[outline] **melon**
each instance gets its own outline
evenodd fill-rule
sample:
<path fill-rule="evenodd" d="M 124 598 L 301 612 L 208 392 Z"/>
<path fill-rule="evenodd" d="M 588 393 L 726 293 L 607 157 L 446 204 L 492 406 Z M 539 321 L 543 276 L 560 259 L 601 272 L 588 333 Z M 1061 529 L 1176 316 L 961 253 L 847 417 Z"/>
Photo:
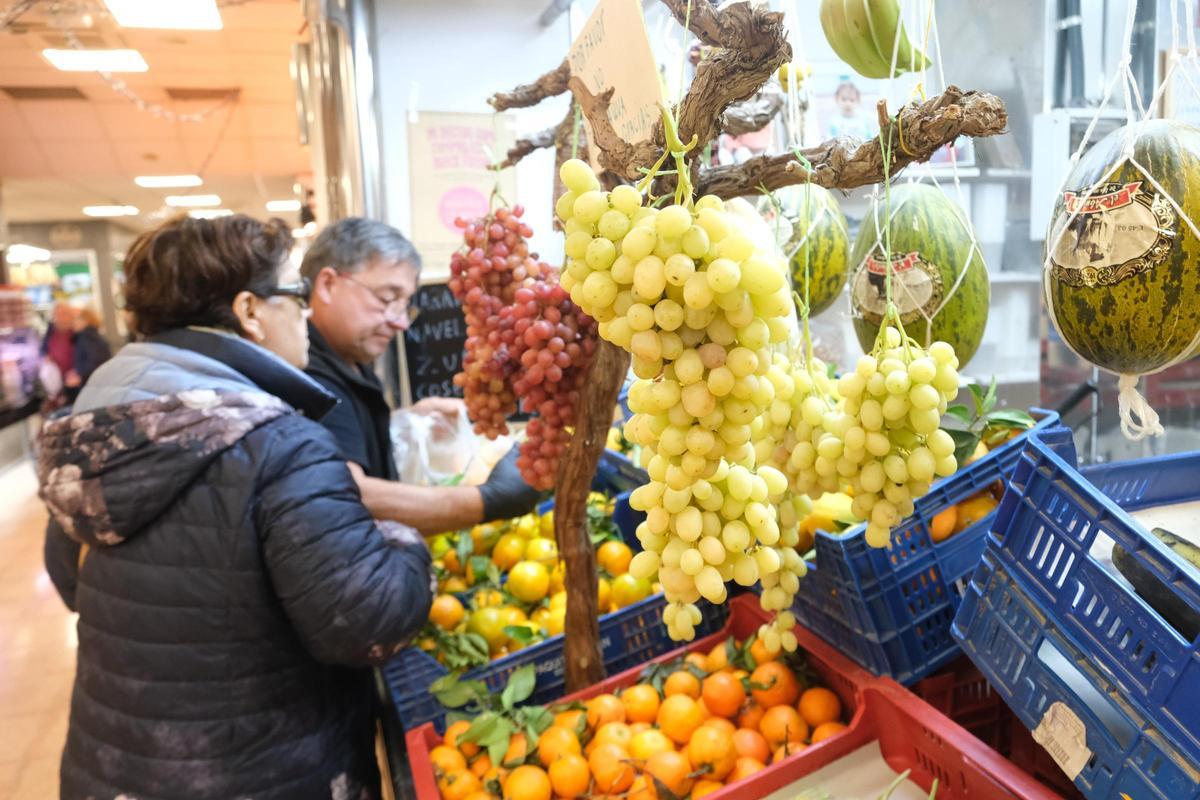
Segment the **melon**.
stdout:
<path fill-rule="evenodd" d="M 792 223 L 792 235 L 784 247 L 785 253 L 794 253 L 790 259 L 793 287 L 803 300 L 805 296 L 805 282 L 807 269 L 810 316 L 815 316 L 831 306 L 842 290 L 848 274 L 847 264 L 850 247 L 850 240 L 846 220 L 834 195 L 823 187 L 815 185 L 800 185 L 779 190 L 777 194 L 784 216 Z"/>
<path fill-rule="evenodd" d="M 854 327 L 863 350 L 871 352 L 887 305 L 886 283 L 889 259 L 885 252 L 889 250 L 893 285 L 892 296 L 908 336 L 927 347 L 938 339 L 952 344 L 962 366 L 966 364 L 978 349 L 986 326 L 990 293 L 986 265 L 963 212 L 939 188 L 919 183 L 894 185 L 890 191 L 891 221 L 887 224 L 887 201 L 882 193 L 870 206 L 859 230 L 851 256 L 850 300 Z M 890 242 L 885 233 L 885 228 L 890 228 Z"/>
<path fill-rule="evenodd" d="M 1200 242 L 1179 211 L 1200 227 L 1200 128 L 1173 120 L 1150 120 L 1119 128 L 1095 144 L 1072 170 L 1056 202 L 1046 242 L 1045 295 L 1060 334 L 1076 353 L 1096 365 L 1117 374 L 1141 375 L 1197 353 L 1196 340 L 1200 325 Z M 1129 137 L 1135 137 L 1132 161 L 1122 161 L 1125 145 Z"/>

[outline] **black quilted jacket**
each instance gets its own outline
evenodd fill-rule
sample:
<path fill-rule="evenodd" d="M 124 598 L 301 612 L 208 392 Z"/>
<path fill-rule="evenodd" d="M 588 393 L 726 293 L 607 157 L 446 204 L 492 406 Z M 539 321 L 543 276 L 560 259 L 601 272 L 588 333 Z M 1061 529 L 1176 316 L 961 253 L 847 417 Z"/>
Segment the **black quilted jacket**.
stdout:
<path fill-rule="evenodd" d="M 374 760 L 373 685 L 368 666 L 386 660 L 416 632 L 427 616 L 430 599 L 430 557 L 419 537 L 374 524 L 330 435 L 310 418 L 327 409 L 330 398 L 315 383 L 260 348 L 218 333 L 179 330 L 155 342 L 129 345 L 93 375 L 70 415 L 44 428 L 38 467 L 42 496 L 52 514 L 45 550 L 48 570 L 68 605 L 78 611 L 78 666 L 61 769 L 61 798 L 73 800 L 371 800 L 379 795 L 379 778 Z"/>

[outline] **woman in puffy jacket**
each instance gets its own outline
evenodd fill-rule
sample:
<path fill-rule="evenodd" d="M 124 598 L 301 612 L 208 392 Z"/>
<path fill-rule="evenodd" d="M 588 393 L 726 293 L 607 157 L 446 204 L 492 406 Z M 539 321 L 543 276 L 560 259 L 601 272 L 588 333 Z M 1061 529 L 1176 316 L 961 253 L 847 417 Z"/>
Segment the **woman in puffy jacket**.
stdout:
<path fill-rule="evenodd" d="M 292 237 L 285 226 L 239 215 L 211 220 L 175 219 L 136 240 L 126 260 L 126 301 L 141 341 L 128 345 L 93 373 L 69 415 L 44 427 L 38 465 L 41 495 L 52 515 L 46 542 L 46 567 L 68 606 L 78 611 L 78 662 L 61 773 L 61 798 L 84 800 L 372 800 L 380 795 L 374 754 L 373 683 L 369 668 L 398 651 L 425 622 L 431 600 L 430 554 L 414 531 L 373 522 L 331 435 L 316 421 L 335 401 L 305 374 L 308 287 L 288 260 Z"/>

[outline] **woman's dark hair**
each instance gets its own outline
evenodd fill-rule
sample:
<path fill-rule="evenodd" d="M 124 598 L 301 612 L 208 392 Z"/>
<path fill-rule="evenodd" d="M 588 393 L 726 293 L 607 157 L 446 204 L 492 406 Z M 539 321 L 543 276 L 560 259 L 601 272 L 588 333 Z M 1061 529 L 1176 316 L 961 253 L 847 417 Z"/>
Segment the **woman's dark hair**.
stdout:
<path fill-rule="evenodd" d="M 140 236 L 131 247 L 124 262 L 126 308 L 132 315 L 132 328 L 144 338 L 175 328 L 194 326 L 221 328 L 241 333 L 241 325 L 232 310 L 233 299 L 244 290 L 264 297 L 277 284 L 279 271 L 286 261 L 294 241 L 286 224 L 276 218 L 265 223 L 240 214 L 208 220 L 179 216 Z"/>

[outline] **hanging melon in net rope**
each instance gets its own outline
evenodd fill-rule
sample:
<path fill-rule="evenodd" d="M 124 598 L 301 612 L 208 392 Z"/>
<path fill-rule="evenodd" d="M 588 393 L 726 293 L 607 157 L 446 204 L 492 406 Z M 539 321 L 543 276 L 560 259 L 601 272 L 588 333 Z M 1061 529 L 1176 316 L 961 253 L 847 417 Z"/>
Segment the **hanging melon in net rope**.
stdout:
<path fill-rule="evenodd" d="M 851 279 L 850 294 L 854 328 L 863 349 L 869 352 L 876 340 L 889 302 L 884 287 L 890 269 L 893 282 L 893 300 L 908 335 L 925 348 L 939 340 L 951 344 L 961 365 L 967 363 L 981 344 L 987 320 L 990 292 L 986 266 L 970 225 L 961 210 L 938 188 L 918 183 L 901 183 L 890 188 L 890 219 L 881 196 L 875 197 L 863 221 L 850 259 L 854 271 Z M 883 255 L 890 251 L 890 264 Z"/>
<path fill-rule="evenodd" d="M 1050 314 L 1065 342 L 1082 358 L 1121 377 L 1123 429 L 1134 437 L 1162 431 L 1152 410 L 1143 405 L 1145 428 L 1130 428 L 1125 420 L 1130 404 L 1140 401 L 1134 388 L 1138 376 L 1155 373 L 1200 353 L 1200 239 L 1191 215 L 1200 209 L 1200 129 L 1175 120 L 1148 120 L 1121 127 L 1093 146 L 1073 169 L 1057 199 L 1047 240 L 1045 291 Z"/>
<path fill-rule="evenodd" d="M 814 316 L 829 308 L 841 293 L 847 278 L 850 253 L 850 239 L 846 220 L 833 193 L 821 186 L 786 187 L 775 192 L 780 212 L 791 223 L 792 235 L 784 245 L 785 252 L 789 253 L 793 287 L 803 296 L 807 285 L 809 301 L 809 315 Z"/>
<path fill-rule="evenodd" d="M 1136 389 L 1139 376 L 1155 374 L 1200 354 L 1200 216 L 1200 128 L 1174 120 L 1150 119 L 1171 80 L 1179 80 L 1199 100 L 1200 93 L 1190 73 L 1200 73 L 1191 3 L 1182 2 L 1188 40 L 1187 57 L 1180 56 L 1180 26 L 1175 0 L 1170 0 L 1171 43 L 1166 74 L 1144 109 L 1138 84 L 1131 70 L 1130 46 L 1136 18 L 1136 2 L 1130 0 L 1126 8 L 1124 54 L 1106 88 L 1098 109 L 1071 160 L 1072 167 L 1059 192 L 1049 226 L 1043 268 L 1043 286 L 1048 314 L 1068 347 L 1080 357 L 1118 376 L 1118 410 L 1123 434 L 1133 440 L 1164 433 L 1157 414 Z M 1123 87 L 1126 124 L 1093 145 L 1090 137 L 1116 88 Z"/>

